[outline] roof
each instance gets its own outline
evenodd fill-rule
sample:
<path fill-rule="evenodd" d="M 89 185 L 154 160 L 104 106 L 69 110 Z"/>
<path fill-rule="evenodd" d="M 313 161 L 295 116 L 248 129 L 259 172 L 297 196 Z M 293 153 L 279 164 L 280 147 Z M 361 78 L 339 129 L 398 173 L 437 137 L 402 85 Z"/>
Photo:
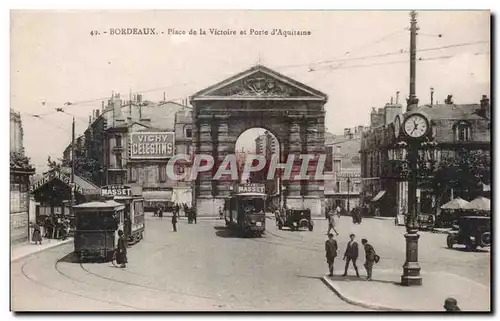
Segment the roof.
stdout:
<path fill-rule="evenodd" d="M 236 83 L 242 80 L 258 74 L 261 74 L 258 76 L 266 76 L 283 84 L 307 95 L 300 95 L 301 100 L 309 98 L 326 102 L 329 97 L 325 94 L 293 79 L 262 65 L 255 65 L 255 66 L 228 78 L 200 91 L 199 91 L 192 95 L 191 100 L 194 100 L 213 97 L 214 92 L 224 88 L 232 87 Z M 247 97 L 247 95 L 236 95 L 233 97 L 243 98 Z M 265 95 L 261 97 L 268 100 L 270 95 Z M 282 95 L 278 94 L 274 96 L 278 98 Z M 252 98 L 259 97 L 259 95 L 251 95 L 254 97 Z M 273 89 L 276 88 L 273 83 Z M 281 85 L 277 85 L 278 88 Z"/>
<path fill-rule="evenodd" d="M 191 110 L 187 110 L 183 111 L 178 111 L 175 115 L 176 119 L 176 123 L 192 123 L 192 114 Z"/>
<path fill-rule="evenodd" d="M 109 200 L 104 202 L 94 201 L 73 206 L 75 208 L 98 208 L 109 209 L 113 208 L 118 209 L 123 209 L 124 205 L 113 200 Z"/>
<path fill-rule="evenodd" d="M 485 119 L 476 112 L 481 108 L 480 104 L 441 104 L 437 105 L 432 105 L 434 106 L 426 105 L 420 106 L 416 111 L 423 112 L 427 115 L 433 120 L 462 120 Z"/>
<path fill-rule="evenodd" d="M 75 184 L 81 187 L 82 189 L 87 190 L 98 190 L 99 188 L 98 186 L 81 177 L 82 176 L 74 175 L 74 180 Z M 63 172 L 68 173 L 66 174 L 71 174 L 71 168 L 66 167 L 62 167 L 61 170 Z"/>

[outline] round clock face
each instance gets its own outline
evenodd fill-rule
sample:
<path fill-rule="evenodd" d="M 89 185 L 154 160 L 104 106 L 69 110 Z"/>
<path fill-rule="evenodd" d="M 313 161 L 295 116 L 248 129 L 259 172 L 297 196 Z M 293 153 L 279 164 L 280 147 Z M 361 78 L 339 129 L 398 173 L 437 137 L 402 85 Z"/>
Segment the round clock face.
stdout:
<path fill-rule="evenodd" d="M 405 120 L 404 127 L 405 134 L 413 138 L 418 138 L 422 137 L 427 133 L 428 129 L 428 124 L 427 120 L 424 116 L 417 114 L 413 114 L 415 115 L 411 115 Z"/>
<path fill-rule="evenodd" d="M 395 135 L 396 138 L 398 138 L 400 133 L 401 127 L 401 121 L 399 116 L 396 116 L 394 123 Z"/>

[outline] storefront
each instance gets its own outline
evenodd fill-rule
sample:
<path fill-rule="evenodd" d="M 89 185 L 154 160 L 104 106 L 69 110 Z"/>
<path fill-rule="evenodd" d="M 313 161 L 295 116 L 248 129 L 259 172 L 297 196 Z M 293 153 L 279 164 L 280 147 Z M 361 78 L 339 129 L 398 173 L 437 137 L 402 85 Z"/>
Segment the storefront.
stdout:
<path fill-rule="evenodd" d="M 29 197 L 30 199 L 29 190 L 29 177 L 34 174 L 35 170 L 33 169 L 27 169 L 16 167 L 11 167 L 10 170 L 10 236 L 11 244 L 27 241 L 29 236 Z"/>
<path fill-rule="evenodd" d="M 66 216 L 71 215 L 71 169 L 62 168 L 61 170 L 46 172 L 42 178 L 31 185 L 30 190 L 33 193 L 36 204 L 36 220 L 39 221 L 46 219 L 48 217 L 61 215 Z M 80 204 L 95 199 L 99 196 L 99 187 L 84 179 L 77 175 L 74 176 L 75 203 Z"/>
<path fill-rule="evenodd" d="M 172 199 L 173 192 L 172 188 L 158 188 L 144 187 L 143 190 L 144 206 L 146 211 L 155 211 L 158 207 L 162 207 L 164 211 L 172 211 L 173 202 Z"/>

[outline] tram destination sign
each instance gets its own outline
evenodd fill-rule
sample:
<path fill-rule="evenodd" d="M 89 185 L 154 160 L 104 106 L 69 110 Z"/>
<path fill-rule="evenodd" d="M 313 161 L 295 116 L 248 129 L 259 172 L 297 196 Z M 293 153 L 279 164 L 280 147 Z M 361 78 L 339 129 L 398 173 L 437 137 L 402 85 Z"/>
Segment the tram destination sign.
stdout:
<path fill-rule="evenodd" d="M 175 141 L 175 132 L 136 132 L 130 134 L 130 159 L 164 159 L 172 157 L 174 153 Z"/>
<path fill-rule="evenodd" d="M 244 184 L 238 185 L 237 192 L 240 193 L 265 193 L 265 186 L 264 184 L 250 183 L 248 184 Z"/>
<path fill-rule="evenodd" d="M 132 196 L 132 191 L 130 187 L 129 186 L 117 185 L 109 185 L 101 188 L 101 196 Z"/>

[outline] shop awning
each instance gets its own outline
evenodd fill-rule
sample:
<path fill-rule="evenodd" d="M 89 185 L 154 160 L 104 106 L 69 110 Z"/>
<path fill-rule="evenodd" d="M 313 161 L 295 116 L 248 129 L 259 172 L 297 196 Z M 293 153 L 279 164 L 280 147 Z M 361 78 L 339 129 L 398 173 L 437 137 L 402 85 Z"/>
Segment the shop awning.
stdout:
<path fill-rule="evenodd" d="M 469 202 L 466 201 L 459 197 L 458 197 L 453 200 L 441 206 L 441 209 L 463 209 Z"/>
<path fill-rule="evenodd" d="M 490 203 L 491 203 L 490 199 L 483 197 L 478 197 L 472 201 L 463 208 L 469 210 L 486 211 L 491 211 L 491 207 Z"/>
<path fill-rule="evenodd" d="M 172 191 L 143 191 L 142 195 L 145 201 L 168 202 L 172 202 Z"/>
<path fill-rule="evenodd" d="M 377 195 L 370 201 L 375 202 L 379 200 L 384 196 L 386 192 L 385 190 L 380 190 L 382 191 L 379 191 Z"/>

